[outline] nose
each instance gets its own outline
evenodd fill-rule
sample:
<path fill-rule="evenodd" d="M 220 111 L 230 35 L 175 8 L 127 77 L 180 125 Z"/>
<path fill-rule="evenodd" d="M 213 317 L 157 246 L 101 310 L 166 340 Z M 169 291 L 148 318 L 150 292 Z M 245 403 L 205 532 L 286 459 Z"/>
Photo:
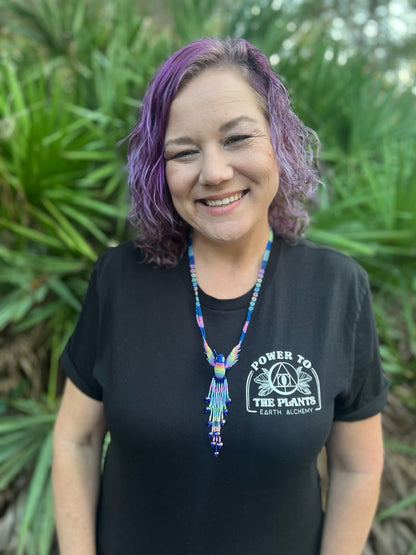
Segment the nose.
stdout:
<path fill-rule="evenodd" d="M 220 184 L 233 178 L 234 171 L 225 152 L 219 147 L 210 147 L 205 150 L 202 155 L 202 162 L 199 177 L 199 181 L 202 185 L 211 186 L 221 185 Z"/>

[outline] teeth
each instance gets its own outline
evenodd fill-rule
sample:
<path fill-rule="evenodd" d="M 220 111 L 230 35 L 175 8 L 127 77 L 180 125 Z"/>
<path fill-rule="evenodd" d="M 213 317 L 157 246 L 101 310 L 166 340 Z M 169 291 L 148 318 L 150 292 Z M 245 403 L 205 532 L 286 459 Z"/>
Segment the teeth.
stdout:
<path fill-rule="evenodd" d="M 240 199 L 243 195 L 243 193 L 239 193 L 220 200 L 204 200 L 205 204 L 211 207 L 218 206 L 222 206 L 227 205 Z"/>

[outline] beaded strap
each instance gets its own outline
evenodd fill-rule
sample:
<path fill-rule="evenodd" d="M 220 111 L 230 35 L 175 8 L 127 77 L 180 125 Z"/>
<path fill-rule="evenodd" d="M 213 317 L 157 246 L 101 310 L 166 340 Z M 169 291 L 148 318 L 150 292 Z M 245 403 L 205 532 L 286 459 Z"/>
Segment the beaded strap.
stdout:
<path fill-rule="evenodd" d="M 238 344 L 233 348 L 227 358 L 209 347 L 207 340 L 199 297 L 191 233 L 189 237 L 188 250 L 189 263 L 191 279 L 195 297 L 195 310 L 197 323 L 201 333 L 206 358 L 210 365 L 214 367 L 214 373 L 207 396 L 205 400 L 208 404 L 205 411 L 209 414 L 208 425 L 210 429 L 209 435 L 214 452 L 214 456 L 218 456 L 223 443 L 221 437 L 221 428 L 225 423 L 225 416 L 229 413 L 227 408 L 231 401 L 229 396 L 228 383 L 225 372 L 237 362 L 242 343 L 246 334 L 259 293 L 268 261 L 273 240 L 273 230 L 270 228 L 268 242 L 265 249 L 260 269 L 249 305 L 245 323 L 244 323 Z"/>

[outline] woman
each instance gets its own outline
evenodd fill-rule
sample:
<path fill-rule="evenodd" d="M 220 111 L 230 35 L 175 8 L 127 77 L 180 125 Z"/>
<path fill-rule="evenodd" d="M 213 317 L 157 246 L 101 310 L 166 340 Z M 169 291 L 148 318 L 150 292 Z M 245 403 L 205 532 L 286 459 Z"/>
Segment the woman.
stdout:
<path fill-rule="evenodd" d="M 129 156 L 132 203 L 131 220 L 139 229 L 139 239 L 105 252 L 96 263 L 79 321 L 60 361 L 68 379 L 56 424 L 53 473 L 57 527 L 62 554 L 232 554 L 350 555 L 361 554 L 376 506 L 382 463 L 380 411 L 385 404 L 386 386 L 380 368 L 377 340 L 366 274 L 355 262 L 337 251 L 297 238 L 308 223 L 304 203 L 312 194 L 318 178 L 312 168 L 311 134 L 290 109 L 287 93 L 262 53 L 242 39 L 204 39 L 182 48 L 159 69 L 144 98 L 139 121 L 130 136 Z M 316 458 L 326 444 L 329 463 L 329 487 L 326 514 L 322 513 Z M 100 480 L 100 457 L 105 430 L 112 435 Z"/>

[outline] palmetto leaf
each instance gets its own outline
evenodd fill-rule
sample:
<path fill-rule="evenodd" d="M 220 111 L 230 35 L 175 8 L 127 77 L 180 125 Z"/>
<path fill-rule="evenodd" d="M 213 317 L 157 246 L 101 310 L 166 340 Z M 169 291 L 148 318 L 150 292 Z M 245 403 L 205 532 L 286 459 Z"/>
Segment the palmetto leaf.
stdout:
<path fill-rule="evenodd" d="M 17 554 L 24 554 L 26 543 L 31 541 L 30 537 L 28 538 L 32 523 L 36 517 L 36 513 L 41 505 L 45 505 L 44 510 L 46 509 L 49 517 L 48 535 L 52 541 L 54 527 L 50 524 L 53 523 L 53 503 L 50 486 L 50 473 L 52 454 L 52 429 L 46 435 L 40 447 L 38 456 L 30 484 L 28 492 L 21 524 Z M 43 542 L 47 547 L 49 543 L 45 537 Z"/>
<path fill-rule="evenodd" d="M 0 488 L 2 489 L 22 471 L 34 468 L 25 506 L 23 517 L 19 532 L 19 545 L 16 553 L 25 553 L 33 551 L 40 554 L 48 555 L 53 537 L 54 529 L 53 506 L 50 485 L 50 475 L 52 440 L 52 429 L 55 419 L 56 404 L 38 402 L 30 399 L 20 399 L 12 402 L 3 399 L 3 403 L 18 413 L 0 418 Z M 39 530 L 38 535 L 34 534 L 34 522 L 39 518 L 46 518 L 43 531 Z"/>

